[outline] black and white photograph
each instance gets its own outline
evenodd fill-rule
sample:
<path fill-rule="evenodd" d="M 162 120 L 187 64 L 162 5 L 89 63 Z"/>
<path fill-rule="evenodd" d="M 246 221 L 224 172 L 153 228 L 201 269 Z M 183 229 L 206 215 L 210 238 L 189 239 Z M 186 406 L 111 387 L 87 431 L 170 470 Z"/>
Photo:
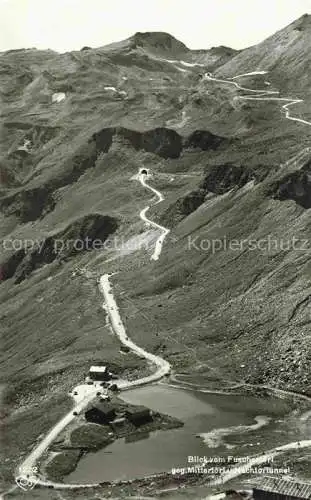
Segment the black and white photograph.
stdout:
<path fill-rule="evenodd" d="M 311 498 L 311 0 L 85 0 L 0 0 L 0 451 L 0 500 L 306 500 Z"/>

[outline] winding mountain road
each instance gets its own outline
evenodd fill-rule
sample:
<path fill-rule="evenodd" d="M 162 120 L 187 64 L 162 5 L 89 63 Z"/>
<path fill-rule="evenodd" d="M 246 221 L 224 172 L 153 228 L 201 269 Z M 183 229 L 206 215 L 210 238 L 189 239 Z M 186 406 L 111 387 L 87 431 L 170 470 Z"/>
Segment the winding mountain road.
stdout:
<path fill-rule="evenodd" d="M 103 307 L 108 314 L 112 328 L 122 344 L 128 348 L 137 355 L 144 358 L 156 366 L 156 371 L 151 375 L 132 381 L 122 381 L 118 382 L 118 386 L 121 390 L 125 390 L 144 385 L 158 381 L 170 373 L 171 367 L 169 363 L 159 356 L 152 354 L 135 344 L 127 335 L 126 330 L 122 321 L 117 304 L 114 297 L 109 279 L 111 275 L 107 273 L 100 277 L 99 288 L 104 297 L 105 301 Z M 150 207 L 149 205 L 140 212 L 140 218 L 149 225 L 151 225 L 157 229 L 161 230 L 162 234 L 157 239 L 155 245 L 155 250 L 151 256 L 151 260 L 158 260 L 160 256 L 165 238 L 170 230 L 158 224 L 146 217 L 146 213 Z M 136 178 L 143 186 L 155 194 L 158 199 L 154 204 L 155 205 L 163 201 L 164 197 L 163 194 L 145 182 L 148 177 L 148 173 L 142 173 L 147 169 L 141 169 Z"/>
<path fill-rule="evenodd" d="M 233 85 L 240 90 L 242 90 L 253 93 L 257 94 L 268 95 L 275 94 L 279 94 L 279 91 L 275 91 L 252 89 L 244 87 L 237 83 L 233 81 L 234 77 L 231 79 L 221 79 L 213 77 L 211 73 L 205 73 L 203 79 L 206 80 L 214 81 L 220 83 Z M 239 75 L 239 78 L 250 75 L 247 73 L 243 75 Z"/>
<path fill-rule="evenodd" d="M 34 470 L 39 460 L 45 451 L 56 438 L 76 416 L 75 413 L 81 413 L 96 396 L 97 390 L 103 390 L 99 382 L 92 385 L 82 384 L 74 388 L 71 394 L 74 398 L 76 403 L 73 409 L 69 412 L 57 423 L 37 446 L 33 450 L 18 468 L 15 475 L 16 479 L 22 483 L 32 484 L 60 489 L 74 489 L 78 487 L 87 488 L 97 486 L 97 484 L 83 485 L 57 483 L 46 480 L 39 475 Z M 99 290 L 103 295 L 105 300 L 103 307 L 107 313 L 113 330 L 119 339 L 121 343 L 127 347 L 139 356 L 145 359 L 156 367 L 155 372 L 148 376 L 133 381 L 121 380 L 117 382 L 119 389 L 123 391 L 144 385 L 156 382 L 170 373 L 171 367 L 169 363 L 160 357 L 152 354 L 137 345 L 131 340 L 128 337 L 124 326 L 115 300 L 112 291 L 109 279 L 111 275 L 105 274 L 99 279 Z M 160 230 L 162 233 L 156 241 L 155 245 L 155 249 L 151 257 L 152 260 L 158 260 L 160 256 L 165 237 L 169 233 L 168 229 L 158 224 L 147 218 L 145 214 L 151 206 L 147 206 L 140 213 L 141 219 L 147 223 Z M 161 193 L 146 183 L 145 179 L 149 175 L 139 172 L 137 178 L 144 187 L 148 189 L 156 195 L 158 199 L 155 204 L 162 202 L 165 199 Z M 76 391 L 77 396 L 73 396 Z"/>
<path fill-rule="evenodd" d="M 246 88 L 233 81 L 234 77 L 231 79 L 221 79 L 213 77 L 211 73 L 205 73 L 204 78 L 206 80 L 213 81 L 221 83 L 233 85 L 240 90 L 242 90 L 256 94 L 252 96 L 236 96 L 237 99 L 246 100 L 269 101 L 273 101 L 286 102 L 281 109 L 285 111 L 285 118 L 289 120 L 295 121 L 303 124 L 311 126 L 311 122 L 309 121 L 292 116 L 291 115 L 288 107 L 303 102 L 303 100 L 294 98 L 272 97 L 266 97 L 275 94 L 279 94 L 279 91 L 262 90 Z M 251 75 L 252 73 L 247 73 L 237 76 L 240 78 Z M 255 72 L 252 74 L 257 74 Z"/>
<path fill-rule="evenodd" d="M 46 450 L 53 442 L 57 437 L 67 426 L 70 422 L 76 418 L 75 413 L 80 414 L 96 396 L 97 391 L 102 390 L 102 388 L 99 383 L 95 383 L 92 385 L 83 384 L 74 388 L 73 392 L 78 392 L 78 398 L 76 398 L 76 403 L 72 409 L 58 422 L 20 465 L 15 474 L 16 481 L 20 481 L 25 483 L 43 486 L 52 486 L 56 488 L 62 488 L 73 489 L 78 486 L 82 486 L 87 488 L 95 485 L 76 485 L 72 484 L 64 485 L 64 483 L 58 483 L 46 480 L 34 470 L 37 466 L 38 461 Z"/>
<path fill-rule="evenodd" d="M 64 418 L 59 421 L 21 464 L 16 473 L 17 478 L 37 484 L 62 489 L 74 489 L 78 487 L 85 488 L 97 486 L 97 484 L 85 485 L 78 485 L 59 483 L 44 480 L 40 475 L 31 472 L 42 455 L 59 434 L 75 417 L 74 412 L 80 413 L 95 396 L 98 389 L 97 385 L 89 386 L 83 383 L 78 389 L 78 398 L 74 407 Z M 156 366 L 156 371 L 152 374 L 134 381 L 119 381 L 120 390 L 124 390 L 155 382 L 170 373 L 171 367 L 167 361 L 144 350 L 128 338 L 114 297 L 109 279 L 111 275 L 105 274 L 99 279 L 99 288 L 105 299 L 104 305 L 109 317 L 113 330 L 122 344 L 126 346 L 139 356 Z M 304 101 L 298 99 L 267 97 L 279 93 L 278 91 L 256 90 L 243 87 L 234 81 L 215 78 L 209 73 L 205 73 L 205 80 L 234 85 L 238 89 L 257 94 L 253 96 L 237 96 L 238 99 L 251 100 L 264 100 L 286 102 L 282 107 L 286 118 L 304 124 L 311 125 L 311 122 L 291 116 L 288 108 L 293 105 Z M 273 449 L 261 455 L 252 458 L 248 464 L 249 466 L 256 465 L 266 462 L 269 457 L 273 457 L 290 450 L 311 447 L 311 439 L 299 442 L 293 442 Z M 146 214 L 151 206 L 147 206 L 140 212 L 140 216 L 143 221 L 161 231 L 161 234 L 156 241 L 151 260 L 159 260 L 164 241 L 170 230 L 147 218 Z M 154 193 L 157 198 L 155 205 L 163 201 L 164 197 L 161 193 L 147 183 L 148 174 L 142 173 L 142 168 L 137 177 L 142 186 Z M 211 484 L 215 486 L 241 475 L 241 467 L 235 467 Z M 263 74 L 267 72 L 253 72 L 236 76 L 235 78 L 257 74 Z M 305 418 L 309 418 L 309 412 Z"/>
<path fill-rule="evenodd" d="M 148 224 L 162 231 L 162 233 L 157 240 L 155 245 L 155 249 L 151 257 L 151 260 L 158 260 L 159 257 L 162 251 L 163 244 L 166 237 L 169 234 L 170 230 L 158 224 L 151 220 L 146 217 L 146 213 L 150 208 L 150 206 L 146 206 L 140 213 L 140 218 Z M 148 189 L 156 195 L 159 200 L 153 204 L 155 205 L 165 200 L 162 194 L 154 188 L 147 184 L 146 179 L 149 173 L 145 174 L 141 171 L 146 169 L 141 169 L 137 177 L 142 186 Z"/>
<path fill-rule="evenodd" d="M 105 301 L 104 306 L 109 316 L 112 328 L 122 344 L 127 347 L 139 356 L 144 358 L 156 366 L 156 371 L 151 375 L 132 381 L 124 381 L 116 382 L 120 390 L 125 390 L 155 382 L 159 380 L 170 373 L 171 367 L 169 363 L 160 357 L 152 354 L 137 345 L 128 337 L 119 312 L 116 302 L 113 295 L 109 279 L 110 275 L 105 273 L 100 279 L 100 283 L 99 288 L 104 297 Z"/>
<path fill-rule="evenodd" d="M 237 75 L 231 79 L 234 80 L 236 80 L 235 79 L 249 76 L 262 75 L 267 74 L 267 71 L 263 70 L 261 71 L 255 71 L 238 75 Z"/>

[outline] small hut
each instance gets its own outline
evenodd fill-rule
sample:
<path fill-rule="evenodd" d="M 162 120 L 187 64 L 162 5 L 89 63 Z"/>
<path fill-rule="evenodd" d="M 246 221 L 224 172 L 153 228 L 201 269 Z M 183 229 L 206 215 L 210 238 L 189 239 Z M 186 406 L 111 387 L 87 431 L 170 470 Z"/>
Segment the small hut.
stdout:
<path fill-rule="evenodd" d="M 128 421 L 137 427 L 138 427 L 151 421 L 152 419 L 151 410 L 143 406 L 135 406 L 125 411 L 125 415 Z"/>
<path fill-rule="evenodd" d="M 107 381 L 111 380 L 112 376 L 112 375 L 109 371 L 107 366 L 102 366 L 98 365 L 96 366 L 91 366 L 89 370 L 89 376 L 92 380 L 103 381 Z"/>

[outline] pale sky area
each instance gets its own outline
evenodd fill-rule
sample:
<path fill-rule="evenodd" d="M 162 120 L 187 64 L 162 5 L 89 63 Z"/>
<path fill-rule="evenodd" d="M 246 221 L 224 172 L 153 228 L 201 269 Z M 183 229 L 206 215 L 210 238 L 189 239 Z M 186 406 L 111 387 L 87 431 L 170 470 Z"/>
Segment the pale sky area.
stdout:
<path fill-rule="evenodd" d="M 311 0 L 129 0 L 0 0 L 0 51 L 19 48 L 36 47 L 42 49 L 50 48 L 60 52 L 80 49 L 84 46 L 98 47 L 127 38 L 138 31 L 165 31 L 173 35 L 191 48 L 208 48 L 212 46 L 225 45 L 238 49 L 258 43 L 305 13 L 311 14 Z"/>

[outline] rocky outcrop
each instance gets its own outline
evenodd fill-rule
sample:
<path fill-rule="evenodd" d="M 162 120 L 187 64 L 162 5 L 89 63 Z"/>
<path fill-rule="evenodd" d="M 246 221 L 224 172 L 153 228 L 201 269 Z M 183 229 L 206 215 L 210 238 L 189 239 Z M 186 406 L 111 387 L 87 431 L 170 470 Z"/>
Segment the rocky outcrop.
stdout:
<path fill-rule="evenodd" d="M 52 199 L 47 193 L 47 197 L 39 195 L 42 191 L 46 192 L 45 189 L 37 188 L 26 191 L 21 191 L 5 197 L 0 200 L 0 208 L 2 213 L 6 216 L 16 216 L 23 223 L 36 220 L 54 208 L 55 204 Z M 39 194 L 38 198 L 34 195 L 37 193 Z"/>
<path fill-rule="evenodd" d="M 26 251 L 23 249 L 21 249 L 14 254 L 4 263 L 0 265 L 1 273 L 1 281 L 4 281 L 13 277 L 19 265 L 21 264 L 24 259 L 26 255 Z"/>
<path fill-rule="evenodd" d="M 23 184 L 34 175 L 35 169 L 45 155 L 49 148 L 54 138 L 58 135 L 60 128 L 41 125 L 35 125 L 27 121 L 8 120 L 3 123 L 1 141 L 4 148 L 2 163 L 0 160 L 0 170 L 2 166 L 1 163 L 5 164 L 7 175 L 11 176 L 8 183 L 6 181 L 7 187 L 15 187 Z"/>
<path fill-rule="evenodd" d="M 268 167 L 257 166 L 254 170 L 246 166 L 225 163 L 221 165 L 215 165 L 207 167 L 204 179 L 200 184 L 198 189 L 190 192 L 185 196 L 179 199 L 175 202 L 166 210 L 161 218 L 161 224 L 172 227 L 196 210 L 205 200 L 206 194 L 211 193 L 218 195 L 224 194 L 234 188 L 239 189 L 252 180 L 259 182 L 265 179 L 269 171 Z M 199 133 L 197 137 L 198 141 L 207 141 L 203 146 L 208 144 L 208 135 L 203 135 L 203 139 Z"/>
<path fill-rule="evenodd" d="M 77 220 L 69 226 L 62 232 L 53 237 L 54 240 L 60 240 L 66 244 L 58 253 L 59 257 L 65 259 L 82 251 L 89 251 L 95 249 L 92 244 L 97 240 L 102 243 L 104 243 L 110 234 L 114 233 L 118 226 L 117 220 L 107 215 L 95 214 L 91 214 Z M 78 246 L 75 244 L 79 242 Z"/>
<path fill-rule="evenodd" d="M 180 135 L 173 130 L 168 129 L 164 128 L 158 128 L 145 132 L 142 135 L 141 141 L 142 147 L 145 151 L 155 153 L 164 158 L 177 158 L 180 156 L 182 148 L 182 140 Z"/>
<path fill-rule="evenodd" d="M 41 124 L 39 125 L 33 125 L 33 123 L 20 121 L 13 121 L 9 120 L 11 121 L 7 121 L 3 124 L 5 136 L 7 137 L 11 136 L 17 139 L 13 145 L 10 149 L 8 154 L 10 155 L 17 151 L 18 151 L 18 146 L 21 146 L 25 141 L 29 141 L 31 150 L 40 149 L 42 146 L 46 144 L 55 137 L 56 137 L 60 130 L 59 127 L 46 126 Z"/>
<path fill-rule="evenodd" d="M 183 197 L 179 199 L 174 203 L 169 206 L 169 207 L 164 213 L 160 220 L 160 223 L 165 226 L 172 227 L 178 224 L 182 220 L 193 212 L 204 202 L 206 193 L 203 189 L 199 189 L 190 192 Z"/>
<path fill-rule="evenodd" d="M 4 215 L 9 216 L 13 215 L 17 217 L 24 223 L 35 220 L 43 216 L 54 208 L 55 202 L 49 189 L 45 187 L 39 188 L 40 187 L 31 189 L 19 191 L 0 200 L 0 208 Z"/>
<path fill-rule="evenodd" d="M 263 182 L 271 171 L 271 166 L 257 165 L 253 168 L 243 165 L 237 165 L 229 163 L 219 165 L 213 165 L 206 168 L 205 177 L 197 189 L 192 191 L 172 204 L 168 208 L 161 217 L 161 224 L 172 227 L 196 210 L 205 200 L 206 196 L 210 193 L 221 195 L 233 189 L 239 189 L 252 180 L 256 182 Z"/>
<path fill-rule="evenodd" d="M 299 205 L 306 209 L 311 208 L 311 160 L 301 169 L 291 173 L 284 177 L 279 181 L 271 186 L 269 193 L 271 195 L 276 199 L 281 201 L 288 200 L 294 200 Z"/>
<path fill-rule="evenodd" d="M 213 134 L 208 131 L 200 130 L 193 132 L 189 137 L 184 138 L 175 131 L 165 127 L 160 127 L 141 132 L 121 127 L 107 127 L 93 134 L 88 141 L 79 148 L 72 157 L 65 161 L 60 173 L 42 186 L 29 189 L 21 188 L 13 194 L 4 198 L 0 202 L 0 208 L 5 215 L 15 215 L 23 222 L 33 221 L 43 216 L 55 208 L 54 192 L 63 187 L 75 182 L 90 168 L 94 167 L 99 154 L 108 152 L 113 144 L 118 143 L 118 148 L 124 145 L 158 155 L 158 157 L 175 159 L 179 158 L 185 149 L 197 148 L 205 151 L 214 150 L 227 143 L 228 139 Z M 46 131 L 40 139 L 46 138 L 45 134 L 53 134 L 55 129 Z M 27 161 L 28 153 L 24 151 L 22 161 Z"/>
<path fill-rule="evenodd" d="M 108 152 L 112 144 L 114 136 L 118 137 L 126 143 L 131 146 L 136 150 L 142 150 L 156 154 L 164 158 L 177 158 L 182 154 L 183 150 L 191 148 L 197 148 L 204 151 L 217 149 L 219 147 L 228 143 L 228 139 L 213 134 L 206 130 L 196 130 L 189 136 L 184 138 L 174 130 L 165 127 L 161 127 L 141 132 L 120 127 L 114 128 L 106 128 L 94 134 L 89 142 L 95 141 L 97 154 L 101 152 Z"/>
<path fill-rule="evenodd" d="M 104 129 L 93 135 L 91 141 L 95 140 L 97 153 L 102 152 L 108 152 L 114 136 L 118 136 L 135 149 L 142 150 L 159 155 L 164 158 L 178 158 L 185 149 L 196 148 L 206 151 L 216 149 L 221 146 L 227 144 L 229 140 L 223 137 L 215 135 L 206 130 L 197 130 L 190 134 L 188 137 L 184 138 L 174 130 L 164 127 L 160 127 L 141 132 L 120 127 Z"/>
<path fill-rule="evenodd" d="M 233 188 L 240 188 L 248 182 L 254 178 L 253 173 L 248 169 L 244 167 L 235 165 L 230 163 L 226 163 L 222 165 L 212 166 L 207 169 L 206 175 L 200 187 L 207 192 L 211 192 L 217 194 L 223 194 Z"/>
<path fill-rule="evenodd" d="M 20 283 L 30 275 L 34 270 L 51 263 L 56 260 L 60 262 L 68 259 L 82 252 L 102 249 L 105 242 L 109 235 L 115 232 L 118 226 L 117 220 L 107 215 L 91 214 L 79 219 L 74 222 L 63 231 L 53 235 L 38 243 L 28 251 L 23 249 L 19 251 L 9 258 L 2 266 L 2 281 L 14 277 L 14 283 Z"/>
<path fill-rule="evenodd" d="M 92 140 L 95 140 L 97 153 L 103 152 L 107 152 L 111 146 L 113 137 L 118 136 L 122 141 L 122 139 L 136 150 L 142 150 L 156 154 L 164 158 L 177 158 L 180 156 L 182 149 L 182 139 L 180 135 L 173 130 L 163 127 L 152 129 L 147 131 L 141 132 L 120 127 L 104 129 L 92 136 Z"/>
<path fill-rule="evenodd" d="M 204 151 L 217 149 L 219 146 L 228 144 L 229 140 L 223 137 L 217 136 L 206 130 L 195 130 L 190 136 L 185 139 L 184 144 L 184 148 L 198 148 Z"/>
<path fill-rule="evenodd" d="M 133 42 L 133 47 L 141 47 L 146 48 L 153 51 L 167 51 L 175 54 L 188 52 L 189 50 L 186 45 L 168 33 L 162 32 L 137 32 L 129 39 Z"/>
<path fill-rule="evenodd" d="M 13 275 L 15 284 L 17 284 L 21 282 L 29 276 L 34 270 L 39 268 L 44 265 L 52 263 L 57 257 L 57 252 L 55 242 L 52 238 L 47 238 L 46 240 L 37 245 L 27 253 L 25 251 L 25 256 L 20 262 L 16 268 Z"/>
<path fill-rule="evenodd" d="M 34 221 L 45 216 L 45 215 L 53 210 L 55 206 L 54 193 L 58 189 L 76 182 L 87 169 L 93 167 L 97 158 L 97 151 L 94 143 L 89 142 L 78 150 L 74 156 L 65 162 L 62 172 L 56 177 L 45 183 L 42 187 L 26 188 L 21 188 L 13 193 L 0 200 L 0 210 L 7 216 L 13 215 L 19 218 L 21 222 L 25 223 L 30 221 Z"/>

